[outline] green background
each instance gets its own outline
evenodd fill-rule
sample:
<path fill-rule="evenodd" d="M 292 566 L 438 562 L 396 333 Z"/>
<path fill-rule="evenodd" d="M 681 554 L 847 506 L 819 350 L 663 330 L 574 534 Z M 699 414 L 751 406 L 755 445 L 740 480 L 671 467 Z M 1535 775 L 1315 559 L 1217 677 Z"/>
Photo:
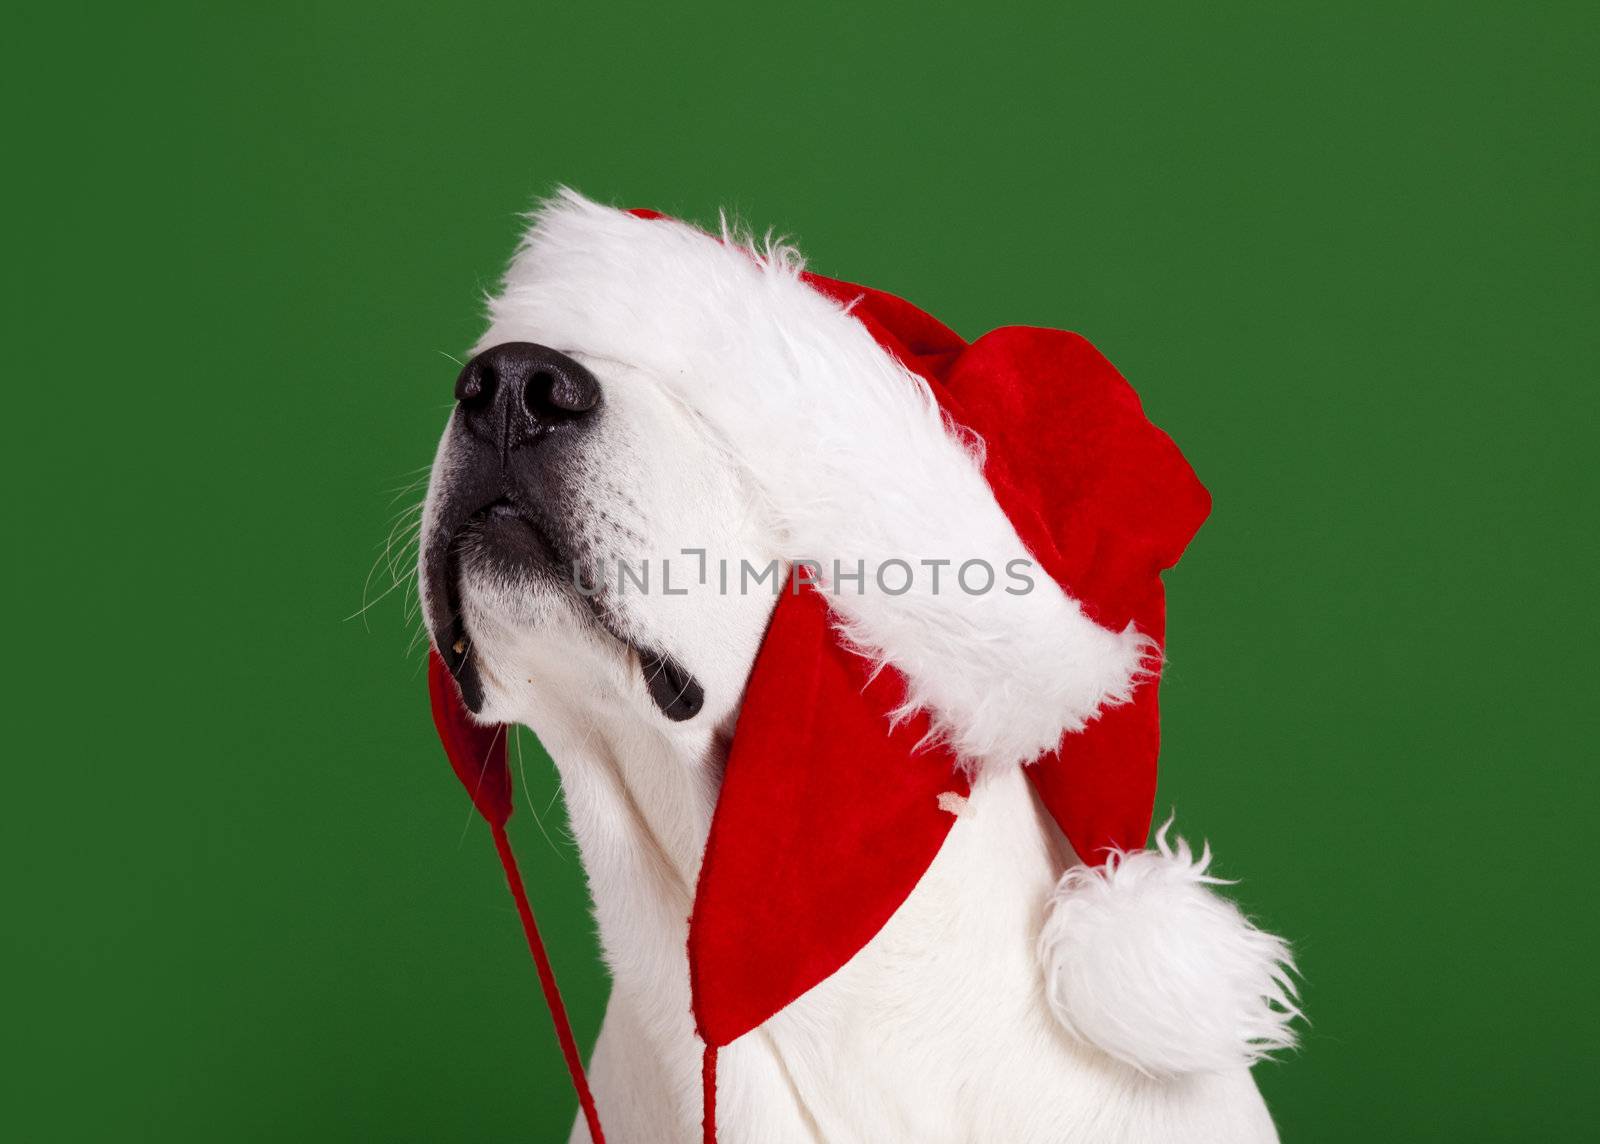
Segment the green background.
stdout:
<path fill-rule="evenodd" d="M 1135 383 L 1214 492 L 1217 511 L 1170 582 L 1172 618 L 1161 807 L 1213 842 L 1250 910 L 1298 943 L 1312 1024 L 1300 1053 L 1257 1072 L 1287 1140 L 1556 1140 L 1593 1133 L 1595 688 L 1596 73 L 1598 19 L 1592 4 L 1059 4 L 912 14 L 907 6 L 657 7 L 287 3 L 250 9 L 33 7 L 8 20 L 6 602 L 12 614 L 4 831 L 2 1136 L 25 1141 L 539 1141 L 563 1138 L 573 1106 L 492 852 L 434 743 L 403 588 L 358 617 L 365 579 L 443 424 L 455 366 L 533 197 L 565 181 L 596 197 L 711 220 L 720 206 L 797 236 L 818 269 L 902 293 L 971 336 L 1000 323 L 1056 324 L 1085 332 Z M 523 735 L 530 799 L 514 828 L 583 1042 L 593 1039 L 604 998 L 581 877 L 546 760 Z"/>

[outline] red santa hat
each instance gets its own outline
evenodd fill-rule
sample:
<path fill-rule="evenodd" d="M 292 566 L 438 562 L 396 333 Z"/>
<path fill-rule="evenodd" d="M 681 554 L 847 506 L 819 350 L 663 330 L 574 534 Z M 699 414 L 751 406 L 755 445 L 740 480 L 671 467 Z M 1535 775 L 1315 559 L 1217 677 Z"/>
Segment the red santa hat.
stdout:
<path fill-rule="evenodd" d="M 487 344 L 526 339 L 629 362 L 680 392 L 749 473 L 791 560 L 818 560 L 814 585 L 781 594 L 749 679 L 700 873 L 687 947 L 695 1018 L 707 1050 L 707 1136 L 714 1137 L 715 1050 L 757 1027 L 842 967 L 883 927 L 932 863 L 972 782 L 988 770 L 1021 766 L 1080 861 L 1062 875 L 1038 943 L 1047 1002 L 1072 1035 L 1153 1076 L 1241 1066 L 1293 1040 L 1288 951 L 1210 889 L 1209 851 L 1197 857 L 1181 842 L 1146 850 L 1156 787 L 1158 684 L 1166 617 L 1160 571 L 1173 565 L 1209 511 L 1209 497 L 1172 440 L 1148 421 L 1132 388 L 1083 337 L 1050 329 L 1004 327 L 970 343 L 898 297 L 808 273 L 790 247 L 715 236 L 651 212 L 619 212 L 564 192 L 539 211 L 492 307 Z M 494 829 L 594 1137 L 600 1128 L 503 833 L 511 807 L 503 730 L 476 722 L 436 653 L 429 673 L 435 719 L 453 767 Z M 835 561 L 864 580 L 836 580 Z"/>

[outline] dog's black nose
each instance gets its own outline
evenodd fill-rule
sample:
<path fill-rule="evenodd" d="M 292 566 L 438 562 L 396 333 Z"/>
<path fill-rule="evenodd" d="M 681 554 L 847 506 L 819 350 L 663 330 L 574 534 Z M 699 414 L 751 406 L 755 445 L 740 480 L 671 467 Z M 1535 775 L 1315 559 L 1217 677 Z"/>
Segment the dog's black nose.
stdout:
<path fill-rule="evenodd" d="M 465 427 L 475 435 L 506 450 L 531 441 L 544 433 L 589 415 L 600 402 L 600 388 L 592 373 L 569 356 L 551 348 L 527 342 L 508 342 L 487 349 L 468 362 L 456 380 L 455 393 Z"/>

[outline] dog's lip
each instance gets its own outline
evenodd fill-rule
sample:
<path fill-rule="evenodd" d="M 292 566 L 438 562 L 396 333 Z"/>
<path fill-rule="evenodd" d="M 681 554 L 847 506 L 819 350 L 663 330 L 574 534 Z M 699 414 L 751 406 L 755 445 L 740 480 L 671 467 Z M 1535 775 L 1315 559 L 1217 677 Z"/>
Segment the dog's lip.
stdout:
<path fill-rule="evenodd" d="M 693 674 L 668 652 L 642 643 L 619 630 L 610 614 L 597 598 L 585 594 L 592 618 L 598 627 L 629 651 L 637 661 L 646 692 L 665 717 L 674 722 L 682 722 L 693 718 L 703 708 L 705 697 L 704 687 Z"/>
<path fill-rule="evenodd" d="M 705 696 L 704 689 L 697 679 L 670 655 L 640 647 L 635 647 L 646 689 L 652 700 L 666 718 L 674 722 L 683 722 L 696 716 L 703 707 Z"/>
<path fill-rule="evenodd" d="M 443 567 L 441 574 L 430 578 L 443 588 L 446 597 L 442 602 L 444 622 L 435 626 L 435 641 L 447 668 L 461 690 L 464 703 L 475 714 L 481 711 L 483 704 L 482 682 L 472 661 L 470 639 L 466 631 L 461 603 L 460 577 L 461 550 L 469 519 L 446 542 L 442 557 Z"/>
<path fill-rule="evenodd" d="M 492 522 L 515 522 L 529 530 L 534 541 L 553 562 L 554 548 L 547 534 L 505 494 L 496 493 L 474 502 L 451 504 L 429 544 L 425 563 L 429 603 L 429 625 L 439 654 L 460 689 L 464 703 L 474 713 L 480 713 L 484 699 L 482 683 L 472 652 L 471 640 L 464 623 L 461 584 L 465 544 L 475 531 Z"/>

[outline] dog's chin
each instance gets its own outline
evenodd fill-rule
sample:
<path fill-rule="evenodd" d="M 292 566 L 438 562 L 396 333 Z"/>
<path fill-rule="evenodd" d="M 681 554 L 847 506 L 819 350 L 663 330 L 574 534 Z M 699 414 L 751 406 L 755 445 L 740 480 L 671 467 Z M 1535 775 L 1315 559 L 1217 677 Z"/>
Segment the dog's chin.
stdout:
<path fill-rule="evenodd" d="M 615 643 L 637 668 L 643 691 L 665 718 L 678 723 L 694 718 L 704 706 L 705 688 L 671 653 L 625 627 L 613 608 L 604 607 L 596 595 L 580 592 L 562 570 L 574 568 L 555 539 L 505 501 L 497 501 L 472 516 L 451 541 L 444 556 L 447 565 L 441 577 L 448 589 L 435 639 L 468 707 L 476 714 L 484 711 L 484 681 L 462 603 L 469 587 L 476 603 L 473 612 L 490 612 L 498 626 L 539 631 L 560 611 L 591 627 L 599 638 Z"/>

